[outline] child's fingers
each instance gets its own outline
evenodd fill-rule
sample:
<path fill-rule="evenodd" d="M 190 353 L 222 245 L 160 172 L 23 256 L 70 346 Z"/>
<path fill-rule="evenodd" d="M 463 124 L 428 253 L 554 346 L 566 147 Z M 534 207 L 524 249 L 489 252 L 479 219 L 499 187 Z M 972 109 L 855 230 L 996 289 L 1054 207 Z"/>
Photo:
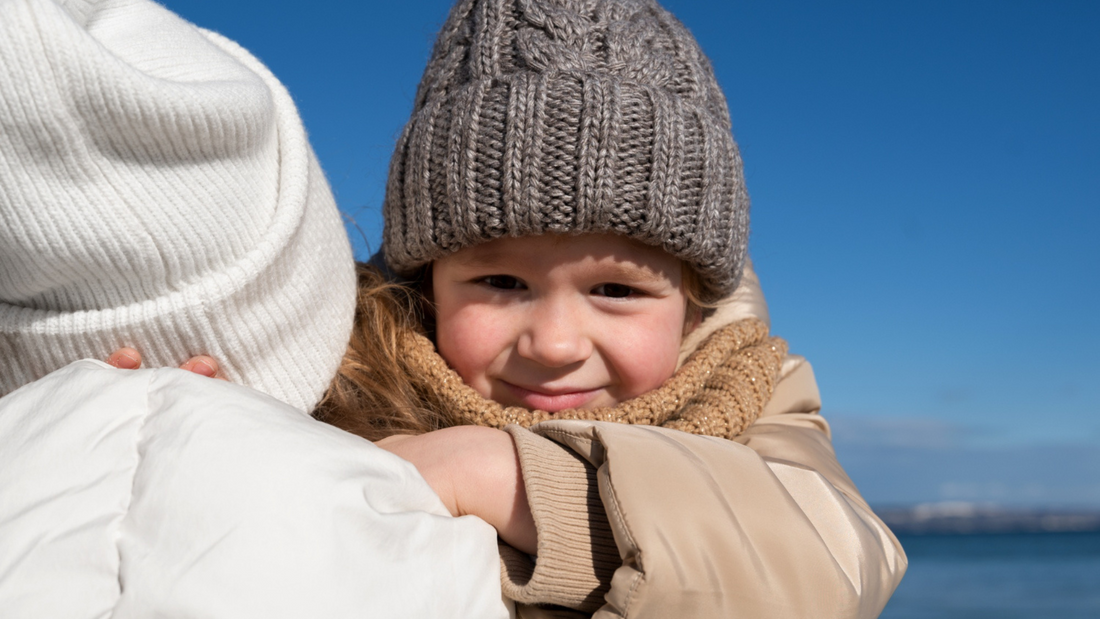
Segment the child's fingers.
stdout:
<path fill-rule="evenodd" d="M 105 360 L 108 364 L 120 369 L 136 369 L 140 368 L 142 361 L 141 355 L 136 349 L 125 347 L 115 351 Z"/>
<path fill-rule="evenodd" d="M 224 380 L 226 380 L 220 373 L 220 367 L 217 361 L 211 357 L 204 355 L 200 355 L 191 358 L 180 366 L 180 368 L 203 376 Z"/>
<path fill-rule="evenodd" d="M 226 380 L 220 373 L 220 367 L 217 361 L 211 357 L 204 355 L 200 355 L 191 358 L 180 366 L 180 368 L 203 376 L 219 379 Z M 110 365 L 120 369 L 140 369 L 142 362 L 142 356 L 136 349 L 124 347 L 111 354 L 106 361 Z"/>

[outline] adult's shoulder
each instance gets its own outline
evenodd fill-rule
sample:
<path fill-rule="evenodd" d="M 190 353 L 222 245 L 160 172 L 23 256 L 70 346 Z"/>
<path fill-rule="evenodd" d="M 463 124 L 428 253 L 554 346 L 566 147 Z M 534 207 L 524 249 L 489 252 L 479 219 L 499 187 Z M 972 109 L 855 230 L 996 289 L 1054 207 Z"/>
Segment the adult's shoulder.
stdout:
<path fill-rule="evenodd" d="M 0 399 L 0 539 L 0 605 L 10 617 L 177 616 L 236 617 L 361 616 L 365 609 L 387 616 L 502 616 L 495 531 L 476 518 L 452 518 L 413 466 L 362 439 L 315 421 L 289 405 L 247 388 L 172 369 L 122 371 L 93 360 L 73 363 Z"/>

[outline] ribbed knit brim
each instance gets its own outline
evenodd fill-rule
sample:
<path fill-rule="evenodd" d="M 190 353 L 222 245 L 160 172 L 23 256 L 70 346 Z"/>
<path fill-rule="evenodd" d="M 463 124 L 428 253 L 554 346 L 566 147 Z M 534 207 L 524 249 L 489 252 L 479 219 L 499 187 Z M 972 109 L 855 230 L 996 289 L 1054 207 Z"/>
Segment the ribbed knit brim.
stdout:
<path fill-rule="evenodd" d="M 48 0 L 0 1 L 0 396 L 82 357 L 103 358 L 122 345 L 134 346 L 143 353 L 147 366 L 173 366 L 200 352 L 218 358 L 228 379 L 261 390 L 308 412 L 317 403 L 333 376 L 348 342 L 354 310 L 355 278 L 350 246 L 326 180 L 311 151 L 295 106 L 282 85 L 252 55 L 223 37 L 197 28 L 148 0 L 81 0 L 61 4 Z"/>

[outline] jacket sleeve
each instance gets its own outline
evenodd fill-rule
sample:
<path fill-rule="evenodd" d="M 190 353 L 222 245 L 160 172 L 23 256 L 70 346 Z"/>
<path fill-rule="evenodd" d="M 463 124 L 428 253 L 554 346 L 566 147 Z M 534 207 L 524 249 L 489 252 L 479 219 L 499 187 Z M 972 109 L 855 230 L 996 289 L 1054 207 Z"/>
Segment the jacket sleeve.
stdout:
<path fill-rule="evenodd" d="M 835 458 L 826 421 L 817 414 L 820 402 L 811 366 L 800 357 L 788 357 L 771 400 L 760 419 L 734 442 L 651 427 L 567 420 L 543 423 L 527 431 L 512 427 L 540 540 L 535 561 L 505 548 L 503 580 L 505 593 L 523 604 L 554 604 L 603 618 L 690 616 L 757 617 L 877 617 L 905 571 L 906 558 L 896 539 L 869 508 Z"/>

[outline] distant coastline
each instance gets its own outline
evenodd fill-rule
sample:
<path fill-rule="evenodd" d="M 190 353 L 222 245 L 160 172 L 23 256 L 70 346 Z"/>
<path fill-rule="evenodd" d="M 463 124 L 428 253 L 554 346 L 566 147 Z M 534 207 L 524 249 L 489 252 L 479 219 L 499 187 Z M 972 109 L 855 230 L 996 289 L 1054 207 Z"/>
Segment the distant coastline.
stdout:
<path fill-rule="evenodd" d="M 879 506 L 873 510 L 895 534 L 906 535 L 937 534 L 969 534 L 1087 532 L 1100 532 L 1100 509 L 1067 509 L 1019 508 L 967 502 L 923 503 L 910 506 Z"/>

